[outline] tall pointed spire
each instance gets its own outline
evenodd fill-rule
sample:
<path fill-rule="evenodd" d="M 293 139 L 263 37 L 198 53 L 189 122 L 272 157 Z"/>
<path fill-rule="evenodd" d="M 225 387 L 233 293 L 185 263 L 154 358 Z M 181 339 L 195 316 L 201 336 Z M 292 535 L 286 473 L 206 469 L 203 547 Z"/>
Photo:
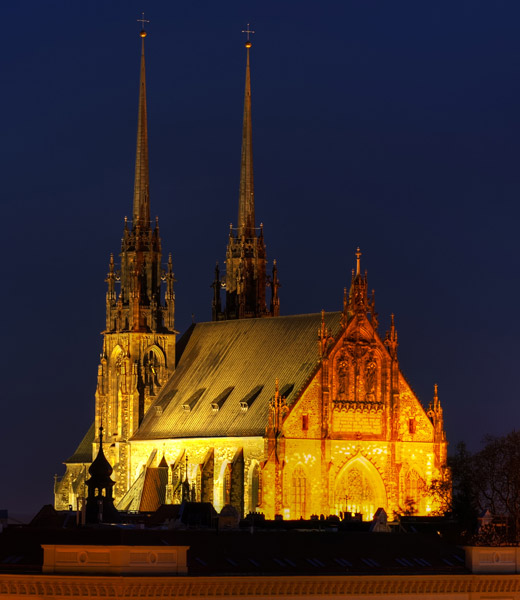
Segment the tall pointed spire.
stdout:
<path fill-rule="evenodd" d="M 175 364 L 175 302 L 173 262 L 170 254 L 167 265 L 162 265 L 162 250 L 158 218 L 153 229 L 150 220 L 147 123 L 144 46 L 146 34 L 143 28 L 140 33 L 141 41 L 141 62 L 134 198 L 132 222 L 125 220 L 118 265 L 111 256 L 107 278 L 108 289 L 106 297 L 106 327 L 104 333 L 104 352 L 97 392 L 97 423 L 104 422 L 111 441 L 120 444 L 110 455 L 118 469 L 116 480 L 116 495 L 119 499 L 126 492 L 127 476 L 128 461 L 121 453 L 126 452 L 126 443 L 140 425 L 158 390 L 167 380 Z M 148 23 L 142 16 L 141 23 Z M 157 347 L 157 352 L 149 350 Z"/>
<path fill-rule="evenodd" d="M 148 140 L 147 125 L 146 91 L 145 68 L 145 61 L 144 48 L 146 33 L 143 19 L 143 28 L 139 34 L 142 40 L 140 74 L 139 99 L 137 136 L 134 191 L 133 212 L 133 217 L 134 225 L 139 224 L 143 226 L 149 227 L 150 217 L 149 188 Z"/>
<path fill-rule="evenodd" d="M 247 39 L 245 45 L 247 57 L 246 62 L 246 73 L 244 103 L 242 142 L 241 161 L 241 170 L 239 194 L 238 231 L 239 237 L 243 235 L 247 238 L 253 237 L 255 225 L 253 165 L 252 134 L 251 99 L 250 62 L 250 49 L 252 45 L 248 35 L 255 32 L 249 31 L 249 24 L 246 31 Z"/>
<path fill-rule="evenodd" d="M 275 264 L 272 277 L 266 275 L 266 250 L 262 223 L 258 231 L 255 226 L 251 108 L 250 55 L 251 43 L 249 37 L 253 32 L 248 26 L 243 32 L 248 35 L 245 46 L 247 52 L 242 142 L 238 221 L 236 229 L 230 226 L 226 256 L 225 276 L 220 286 L 220 275 L 216 275 L 212 285 L 214 291 L 212 305 L 212 320 L 270 317 L 279 315 L 279 297 L 278 292 L 280 285 Z M 220 302 L 220 287 L 225 287 L 226 293 L 225 309 Z M 271 300 L 269 308 L 266 301 L 266 289 L 271 285 Z"/>

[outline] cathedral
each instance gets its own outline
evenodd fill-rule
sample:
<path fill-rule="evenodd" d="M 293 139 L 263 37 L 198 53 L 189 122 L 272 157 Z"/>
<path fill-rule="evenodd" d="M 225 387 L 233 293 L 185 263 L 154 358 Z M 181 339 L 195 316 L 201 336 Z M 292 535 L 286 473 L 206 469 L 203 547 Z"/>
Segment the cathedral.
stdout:
<path fill-rule="evenodd" d="M 150 221 L 145 60 L 145 31 L 142 30 L 136 160 L 132 220 L 125 219 L 119 259 L 110 256 L 107 278 L 106 318 L 95 398 L 95 420 L 72 456 L 65 461 L 66 473 L 54 483 L 56 509 L 77 508 L 86 494 L 89 467 L 96 456 L 104 454 L 113 469 L 113 494 L 118 510 L 147 511 L 184 500 L 211 502 L 217 511 L 230 504 L 242 515 L 257 511 L 267 518 L 307 519 L 314 515 L 358 514 L 369 520 L 380 506 L 389 514 L 406 511 L 425 516 L 438 509 L 435 498 L 428 493 L 432 481 L 445 477 L 447 444 L 437 386 L 427 409 L 421 404 L 399 368 L 397 331 L 393 315 L 389 331 L 381 336 L 373 294 L 369 294 L 366 272 L 361 269 L 361 251 L 357 250 L 349 287 L 338 291 L 338 312 L 280 316 L 279 282 L 276 261 L 268 268 L 263 227 L 256 227 L 253 168 L 250 66 L 251 41 L 246 42 L 246 71 L 240 181 L 237 224 L 229 229 L 224 271 L 215 268 L 210 322 L 193 324 L 176 340 L 173 258 L 163 259 L 159 225 Z"/>

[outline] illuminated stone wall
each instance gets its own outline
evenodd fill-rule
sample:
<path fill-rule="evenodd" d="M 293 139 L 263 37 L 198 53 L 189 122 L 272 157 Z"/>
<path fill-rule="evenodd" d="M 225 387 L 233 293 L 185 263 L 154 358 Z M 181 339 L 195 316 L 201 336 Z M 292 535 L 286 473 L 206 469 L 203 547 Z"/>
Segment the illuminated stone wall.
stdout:
<path fill-rule="evenodd" d="M 105 440 L 111 443 L 105 452 L 114 469 L 116 484 L 114 491 L 116 501 L 122 497 L 133 481 L 130 465 L 130 459 L 128 441 L 138 428 L 145 414 L 161 388 L 173 372 L 175 356 L 175 334 L 139 333 L 105 333 L 104 346 L 98 371 L 98 384 L 96 392 L 96 433 L 101 423 L 105 429 Z M 95 446 L 94 453 L 98 451 Z"/>
<path fill-rule="evenodd" d="M 390 514 L 406 512 L 425 515 L 437 509 L 434 498 L 429 498 L 427 490 L 433 479 L 442 479 L 447 447 L 443 425 L 442 411 L 436 392 L 427 413 L 400 372 L 396 355 L 397 339 L 395 330 L 389 334 L 387 343 L 382 341 L 364 312 L 351 319 L 339 340 L 327 341 L 326 331 L 322 332 L 323 361 L 321 367 L 301 395 L 299 400 L 290 407 L 284 407 L 282 400 L 273 401 L 271 421 L 281 420 L 281 427 L 267 430 L 265 461 L 262 473 L 262 502 L 259 509 L 272 519 L 277 513 L 291 519 L 323 514 L 362 513 L 364 519 L 370 519 L 380 506 Z"/>
<path fill-rule="evenodd" d="M 151 455 L 156 450 L 154 463 L 148 466 L 157 466 L 164 455 L 166 461 L 171 466 L 178 462 L 179 457 L 188 458 L 188 480 L 195 488 L 195 497 L 200 501 L 200 478 L 198 474 L 200 468 L 204 463 L 207 456 L 213 450 L 213 504 L 216 510 L 220 511 L 226 502 L 225 476 L 227 466 L 232 464 L 238 452 L 243 451 L 244 460 L 243 475 L 244 483 L 243 498 L 244 512 L 247 513 L 253 510 L 251 492 L 253 485 L 253 472 L 256 466 L 260 464 L 263 459 L 264 445 L 263 439 L 259 437 L 244 437 L 242 438 L 215 438 L 135 441 L 131 443 L 131 471 L 134 482 L 148 462 Z"/>
<path fill-rule="evenodd" d="M 334 411 L 331 418 L 332 434 L 325 438 L 321 437 L 323 422 L 323 371 L 321 368 L 283 420 L 282 428 L 275 439 L 254 437 L 181 439 L 131 442 L 130 472 L 134 482 L 146 466 L 157 466 L 162 457 L 171 466 L 188 459 L 188 479 L 195 489 L 195 498 L 201 500 L 201 480 L 200 471 L 208 456 L 212 455 L 212 501 L 217 512 L 232 499 L 227 488 L 231 485 L 227 471 L 239 452 L 244 452 L 242 512 L 260 510 L 270 519 L 279 513 L 289 520 L 323 514 L 362 513 L 364 519 L 370 519 L 377 508 L 382 507 L 390 514 L 407 510 L 420 514 L 429 514 L 436 507 L 425 491 L 433 479 L 440 478 L 445 458 L 446 441 L 435 441 L 434 425 L 402 376 L 399 377 L 399 397 L 395 399 L 398 409 L 389 426 L 374 428 L 366 427 L 370 420 L 365 418 L 356 420 L 356 411 L 349 415 L 357 426 L 340 430 L 334 426 Z M 378 417 L 380 424 L 387 420 L 386 407 Z"/>
<path fill-rule="evenodd" d="M 114 495 L 116 502 L 122 498 L 134 481 L 130 467 L 130 452 L 129 439 L 138 428 L 141 421 L 162 387 L 173 372 L 175 360 L 175 335 L 168 333 L 105 332 L 102 352 L 98 371 L 96 395 L 95 430 L 97 435 L 99 428 L 103 424 L 105 440 L 104 451 L 114 470 L 113 476 L 115 480 Z M 55 485 L 55 509 L 66 511 L 71 504 L 75 510 L 84 490 L 84 483 L 89 474 L 83 464 L 66 463 L 66 473 Z M 92 457 L 96 456 L 99 445 L 96 440 L 92 448 Z"/>
<path fill-rule="evenodd" d="M 334 428 L 344 439 L 319 439 L 321 408 L 319 400 L 320 373 L 315 378 L 285 421 L 283 430 L 284 438 L 277 445 L 277 460 L 268 461 L 263 472 L 263 503 L 260 509 L 271 519 L 277 513 L 291 519 L 316 515 L 340 514 L 344 512 L 362 512 L 365 519 L 371 518 L 377 508 L 382 507 L 390 514 L 408 509 L 418 514 L 427 514 L 436 508 L 425 492 L 432 479 L 441 477 L 441 467 L 445 458 L 445 441 L 442 445 L 444 452 L 440 454 L 434 440 L 433 426 L 422 407 L 404 381 L 402 398 L 405 409 L 398 418 L 400 435 L 396 440 L 383 438 L 380 429 L 365 428 L 369 419 L 355 420 L 355 412 L 351 417 L 358 426 L 354 432 L 351 427 L 340 432 Z M 411 434 L 408 428 L 409 419 L 416 419 L 415 432 Z M 283 501 L 276 506 L 275 495 L 281 493 Z M 282 473 L 281 480 L 277 481 L 277 467 Z"/>
<path fill-rule="evenodd" d="M 324 314 L 316 340 L 316 367 L 305 384 L 291 396 L 289 405 L 276 384 L 276 393 L 265 408 L 268 415 L 264 436 L 131 440 L 142 417 L 172 373 L 172 358 L 175 353 L 173 334 L 106 332 L 98 379 L 96 422 L 106 427 L 107 456 L 114 468 L 116 503 L 124 497 L 147 467 L 157 468 L 163 457 L 168 467 L 168 486 L 164 495 L 167 503 L 178 503 L 184 498 L 181 484 L 187 478 L 191 486 L 190 500 L 212 502 L 217 512 L 230 503 L 242 514 L 257 510 L 272 519 L 278 514 L 288 519 L 308 518 L 314 515 L 360 513 L 369 520 L 380 506 L 391 516 L 394 512 L 427 515 L 439 508 L 427 493 L 432 480 L 445 476 L 447 442 L 444 430 L 443 414 L 436 388 L 429 408 L 424 408 L 401 373 L 397 353 L 398 342 L 394 319 L 384 340 L 378 334 L 377 314 L 366 292 L 366 278 L 360 275 L 358 263 L 358 273 L 353 279 L 350 295 L 345 301 L 339 329 L 334 335 L 327 328 Z M 67 508 L 81 484 L 78 468 L 71 465 L 56 492 L 56 508 Z"/>

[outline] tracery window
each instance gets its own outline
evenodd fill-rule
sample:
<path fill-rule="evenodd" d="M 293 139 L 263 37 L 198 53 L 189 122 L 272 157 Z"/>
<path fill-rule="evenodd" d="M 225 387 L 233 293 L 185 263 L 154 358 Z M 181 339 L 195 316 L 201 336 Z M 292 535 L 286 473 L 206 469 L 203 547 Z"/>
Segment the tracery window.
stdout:
<path fill-rule="evenodd" d="M 384 506 L 383 498 L 381 496 L 381 491 L 376 492 L 377 484 L 373 477 L 380 477 L 375 473 L 371 473 L 365 469 L 361 468 L 357 465 L 354 465 L 341 475 L 336 485 L 336 492 L 335 501 L 337 514 L 342 513 L 361 513 L 364 520 L 370 520 L 379 506 Z"/>
<path fill-rule="evenodd" d="M 413 514 L 421 511 L 421 505 L 424 493 L 425 486 L 424 481 L 416 471 L 412 469 L 407 474 L 405 480 L 405 490 L 404 507 L 405 511 Z"/>
<path fill-rule="evenodd" d="M 307 488 L 307 482 L 304 470 L 300 465 L 293 471 L 292 482 L 292 496 L 291 517 L 297 519 L 306 516 Z"/>

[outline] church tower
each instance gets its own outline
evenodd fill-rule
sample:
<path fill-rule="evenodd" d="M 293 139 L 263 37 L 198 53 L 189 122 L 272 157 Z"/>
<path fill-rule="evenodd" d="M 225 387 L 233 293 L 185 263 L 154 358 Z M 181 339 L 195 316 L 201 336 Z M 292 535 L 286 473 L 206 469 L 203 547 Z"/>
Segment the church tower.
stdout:
<path fill-rule="evenodd" d="M 262 224 L 258 230 L 255 224 L 255 212 L 253 166 L 250 61 L 251 42 L 249 38 L 249 25 L 246 31 L 248 38 L 245 45 L 246 51 L 246 70 L 240 178 L 238 217 L 237 228 L 230 227 L 226 258 L 226 271 L 224 281 L 221 281 L 219 268 L 217 263 L 213 285 L 214 293 L 212 308 L 212 321 L 219 320 L 275 316 L 279 316 L 279 282 L 277 274 L 276 260 L 273 264 L 272 276 L 266 276 L 267 259 Z M 221 287 L 225 287 L 225 308 L 222 307 L 220 295 Z M 266 295 L 267 287 L 271 287 L 270 302 L 267 307 Z"/>
<path fill-rule="evenodd" d="M 113 464 L 116 477 L 115 494 L 116 501 L 127 490 L 130 483 L 128 441 L 138 428 L 159 390 L 173 372 L 175 360 L 174 297 L 173 285 L 174 281 L 171 254 L 164 270 L 161 263 L 162 255 L 158 219 L 152 228 L 150 217 L 147 118 L 144 50 L 146 33 L 143 28 L 140 34 L 142 38 L 135 176 L 132 221 L 125 220 L 119 266 L 111 255 L 107 277 L 106 320 L 96 395 L 96 432 L 101 426 L 105 427 L 109 461 Z M 167 285 L 164 298 L 160 290 L 163 282 Z"/>

